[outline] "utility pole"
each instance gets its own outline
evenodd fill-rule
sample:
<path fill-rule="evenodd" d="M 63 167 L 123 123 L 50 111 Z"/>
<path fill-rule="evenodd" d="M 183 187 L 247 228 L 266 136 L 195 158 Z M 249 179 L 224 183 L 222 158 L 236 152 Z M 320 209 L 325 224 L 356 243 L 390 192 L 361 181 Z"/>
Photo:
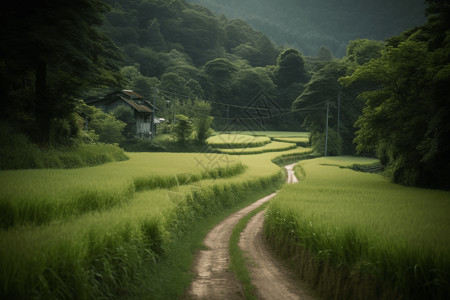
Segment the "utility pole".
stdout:
<path fill-rule="evenodd" d="M 229 115 L 229 110 L 230 106 L 228 104 L 227 109 L 226 118 L 227 126 L 228 128 L 230 124 Z"/>
<path fill-rule="evenodd" d="M 153 139 L 155 138 L 156 130 L 155 125 L 156 107 L 156 99 L 157 89 L 158 88 L 154 87 L 153 94 L 153 111 L 151 121 L 151 139 Z"/>
<path fill-rule="evenodd" d="M 339 88 L 338 93 L 338 105 L 337 120 L 338 120 L 337 123 L 337 129 L 338 139 L 340 139 L 340 107 L 341 93 Z"/>
<path fill-rule="evenodd" d="M 328 134 L 328 124 L 329 108 L 329 102 L 327 102 L 327 106 L 326 123 L 326 128 L 325 145 L 325 153 L 324 155 L 326 158 L 327 154 L 327 150 Z"/>

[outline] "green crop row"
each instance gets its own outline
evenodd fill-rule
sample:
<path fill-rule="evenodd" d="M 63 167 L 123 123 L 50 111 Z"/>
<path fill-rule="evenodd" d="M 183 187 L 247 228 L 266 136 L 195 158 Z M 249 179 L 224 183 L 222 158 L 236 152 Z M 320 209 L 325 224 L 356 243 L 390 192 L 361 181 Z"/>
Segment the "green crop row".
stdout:
<path fill-rule="evenodd" d="M 299 132 L 277 131 L 226 131 L 219 131 L 215 132 L 216 135 L 223 134 L 238 134 L 256 136 L 264 136 L 272 138 L 309 138 L 310 133 L 308 132 Z"/>
<path fill-rule="evenodd" d="M 216 149 L 218 152 L 231 155 L 241 155 L 260 154 L 268 152 L 276 152 L 285 151 L 297 148 L 297 145 L 293 143 L 279 142 L 272 142 L 263 146 L 250 148 L 225 149 Z"/>
<path fill-rule="evenodd" d="M 285 142 L 291 143 L 295 143 L 298 146 L 306 147 L 310 145 L 309 137 L 276 137 L 271 139 L 274 141 Z"/>
<path fill-rule="evenodd" d="M 14 226 L 30 224 L 45 224 L 65 217 L 74 216 L 89 212 L 100 211 L 125 204 L 138 191 L 160 188 L 166 188 L 212 178 L 230 177 L 244 172 L 245 166 L 237 160 L 229 161 L 224 161 L 225 154 L 208 154 L 209 161 L 216 161 L 214 165 L 209 166 L 200 162 L 204 158 L 199 154 L 130 153 L 131 160 L 89 168 L 66 170 L 22 170 L 0 171 L 0 228 L 9 228 Z"/>
<path fill-rule="evenodd" d="M 277 165 L 282 167 L 289 164 L 299 162 L 297 161 L 318 157 L 318 155 L 314 152 L 312 148 L 303 148 L 299 147 L 296 151 L 293 151 L 285 153 L 272 159 L 272 162 Z"/>
<path fill-rule="evenodd" d="M 410 188 L 392 184 L 379 175 L 352 171 L 346 167 L 356 164 L 373 164 L 374 160 L 358 158 L 338 157 L 314 159 L 300 162 L 295 172 L 301 179 L 299 184 L 285 186 L 269 205 L 264 230 L 273 247 L 280 253 L 290 259 L 297 269 L 299 275 L 325 298 L 348 299 L 448 299 L 450 295 L 450 217 L 450 192 Z"/>
<path fill-rule="evenodd" d="M 263 146 L 271 142 L 271 139 L 268 137 L 263 137 L 261 136 L 257 137 L 249 135 L 235 134 L 221 134 L 208 138 L 207 142 L 211 147 L 218 148 L 230 149 L 241 148 L 245 148 L 258 147 Z"/>
<path fill-rule="evenodd" d="M 249 174 L 243 174 L 227 179 L 208 180 L 202 181 L 195 185 L 175 186 L 171 189 L 159 189 L 137 193 L 125 204 L 107 211 L 93 212 L 41 226 L 22 226 L 0 231 L 0 285 L 0 299 L 22 299 L 26 298 L 55 299 L 79 298 L 84 299 L 112 298 L 131 290 L 138 280 L 137 271 L 143 263 L 155 262 L 168 251 L 176 238 L 193 227 L 201 218 L 217 213 L 242 201 L 257 190 L 271 186 L 276 187 L 282 183 L 284 176 L 280 171 L 272 168 L 258 177 L 251 176 L 252 172 L 262 171 L 257 167 Z"/>

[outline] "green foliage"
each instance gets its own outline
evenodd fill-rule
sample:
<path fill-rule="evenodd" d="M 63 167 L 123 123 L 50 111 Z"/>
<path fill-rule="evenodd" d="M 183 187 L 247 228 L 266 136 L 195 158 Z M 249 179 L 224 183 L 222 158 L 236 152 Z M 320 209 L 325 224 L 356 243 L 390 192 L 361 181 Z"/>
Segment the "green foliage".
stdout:
<path fill-rule="evenodd" d="M 115 145 L 109 145 L 100 143 L 96 144 L 85 144 L 85 138 L 91 138 L 93 135 L 78 136 L 78 140 L 76 140 L 69 146 L 61 146 L 57 148 L 50 148 L 44 149 L 39 147 L 31 142 L 26 135 L 16 132 L 11 125 L 5 122 L 0 122 L 0 143 L 3 147 L 0 147 L 0 170 L 11 169 L 34 169 L 49 168 L 53 169 L 58 168 L 78 168 L 103 164 L 107 162 L 126 160 L 127 158 L 123 150 Z"/>
<path fill-rule="evenodd" d="M 347 42 L 361 37 L 369 37 L 376 40 L 383 40 L 406 29 L 421 25 L 425 20 L 424 14 L 425 4 L 423 0 L 400 0 L 396 1 L 380 0 L 375 3 L 368 0 L 347 0 L 343 2 L 337 2 L 333 0 L 312 1 L 308 0 L 281 0 L 277 1 L 269 0 L 232 0 L 225 2 L 221 0 L 191 0 L 191 2 L 203 5 L 220 15 L 224 15 L 231 19 L 240 19 L 229 21 L 242 23 L 247 22 L 246 26 L 238 27 L 235 31 L 227 30 L 227 34 L 232 37 L 251 36 L 245 28 L 250 26 L 264 33 L 274 42 L 279 45 L 289 45 L 301 50 L 305 55 L 314 56 L 322 45 L 331 50 L 338 58 L 345 55 Z M 231 47 L 235 47 L 240 44 L 238 39 L 234 38 Z"/>
<path fill-rule="evenodd" d="M 89 122 L 89 128 L 93 130 L 98 136 L 100 142 L 109 143 L 119 143 L 124 140 L 122 133 L 127 124 L 122 121 L 116 119 L 113 114 L 105 114 L 102 110 L 89 105 L 86 105 L 83 101 L 79 101 L 77 108 L 92 119 Z M 122 117 L 128 120 L 129 116 L 127 116 L 125 111 L 121 108 L 115 111 Z"/>
<path fill-rule="evenodd" d="M 192 124 L 188 117 L 180 114 L 179 114 L 175 116 L 177 121 L 177 122 L 174 127 L 174 132 L 173 132 L 178 143 L 183 144 L 185 144 L 187 140 L 190 136 L 192 132 Z"/>
<path fill-rule="evenodd" d="M 319 153 L 327 156 L 337 156 L 342 154 L 342 140 L 335 130 L 329 127 L 328 132 L 327 147 L 327 151 L 326 155 L 325 154 L 325 142 L 326 136 L 325 132 L 311 133 L 311 145 L 314 149 L 316 153 Z"/>
<path fill-rule="evenodd" d="M 327 48 L 325 46 L 321 46 L 316 56 L 318 60 L 323 61 L 329 61 L 333 59 L 333 55 L 331 51 Z"/>
<path fill-rule="evenodd" d="M 450 209 L 449 192 L 415 188 L 407 188 L 390 183 L 379 175 L 352 171 L 347 168 L 354 164 L 372 165 L 376 160 L 372 159 L 349 157 L 335 157 L 302 161 L 295 169 L 298 178 L 302 178 L 298 184 L 285 186 L 271 202 L 266 215 L 264 230 L 270 242 L 278 252 L 288 259 L 291 265 L 295 266 L 297 274 L 324 298 L 332 297 L 354 299 L 363 295 L 364 299 L 447 299 L 449 294 L 450 257 L 448 251 L 450 240 L 447 233 L 450 226 L 448 215 Z"/>
<path fill-rule="evenodd" d="M 283 51 L 279 56 L 277 60 L 277 68 L 275 76 L 277 85 L 282 88 L 288 87 L 294 83 L 303 82 L 307 81 L 308 77 L 307 73 L 305 69 L 305 65 L 303 57 L 299 51 L 291 48 L 290 48 Z"/>
<path fill-rule="evenodd" d="M 195 125 L 194 123 L 195 128 L 196 140 L 199 144 L 205 144 L 207 139 L 212 135 L 213 131 L 211 128 L 211 125 L 213 121 L 213 117 L 200 117 L 195 120 Z"/>
<path fill-rule="evenodd" d="M 377 88 L 367 90 L 359 96 L 367 102 L 363 114 L 355 125 L 359 128 L 355 141 L 359 152 L 376 151 L 382 162 L 388 164 L 388 174 L 393 181 L 401 184 L 449 188 L 448 172 L 450 165 L 446 158 L 450 149 L 446 136 L 450 133 L 450 128 L 445 121 L 450 113 L 449 107 L 445 102 L 448 98 L 443 91 L 443 87 L 450 82 L 448 68 L 450 61 L 448 57 L 444 52 L 448 52 L 449 46 L 446 42 L 434 49 L 434 37 L 442 33 L 442 29 L 429 32 L 432 22 L 408 36 L 404 36 L 397 39 L 391 39 L 386 50 L 381 52 L 381 57 L 361 66 L 351 76 L 341 79 L 347 85 L 363 81 L 375 83 Z"/>
<path fill-rule="evenodd" d="M 158 86 L 159 82 L 158 78 L 152 77 L 143 76 L 139 70 L 139 64 L 134 66 L 129 66 L 123 67 L 120 71 L 124 79 L 127 83 L 126 87 L 136 92 L 141 95 L 146 99 L 152 99 L 153 95 L 153 91 L 154 87 Z"/>
<path fill-rule="evenodd" d="M 383 42 L 379 41 L 375 41 L 366 39 L 358 39 L 356 40 L 350 41 L 347 47 L 347 51 L 346 58 L 353 62 L 357 63 L 359 65 L 363 65 L 373 59 L 379 58 L 381 55 L 381 50 L 383 50 L 385 46 Z"/>
<path fill-rule="evenodd" d="M 134 117 L 133 110 L 128 107 L 124 105 L 119 105 L 111 111 L 111 113 L 115 118 L 115 119 L 124 123 L 125 123 L 125 127 L 123 129 L 123 134 L 124 138 L 129 139 L 133 139 L 136 135 L 136 120 Z"/>
<path fill-rule="evenodd" d="M 337 132 L 338 120 L 338 94 L 341 94 L 340 102 L 339 129 L 339 133 L 340 137 L 335 138 L 341 142 L 335 144 L 337 148 L 331 151 L 336 154 L 341 153 L 351 154 L 355 152 L 353 144 L 352 144 L 355 132 L 353 125 L 361 112 L 363 104 L 361 100 L 356 99 L 355 91 L 359 87 L 343 89 L 338 82 L 339 78 L 346 75 L 351 66 L 346 60 L 334 60 L 327 63 L 318 71 L 314 74 L 301 95 L 297 97 L 293 103 L 293 109 L 305 110 L 305 112 L 301 111 L 300 114 L 303 118 L 303 125 L 307 130 L 311 131 L 311 138 L 313 141 L 313 146 L 318 153 L 323 153 L 324 149 L 324 139 L 326 128 L 326 111 L 327 101 L 329 104 L 329 116 L 328 123 L 330 132 Z"/>
<path fill-rule="evenodd" d="M 106 84 L 113 85 L 118 85 L 120 81 L 117 64 L 121 57 L 120 51 L 107 36 L 97 27 L 102 23 L 103 13 L 108 7 L 103 1 L 97 0 L 92 1 L 82 0 L 64 4 L 58 1 L 48 0 L 38 3 L 31 4 L 26 11 L 20 3 L 11 3 L 1 11 L 1 37 L 9 42 L 1 44 L 1 61 L 2 67 L 0 76 L 5 104 L 5 116 L 16 121 L 30 120 L 35 131 L 32 135 L 43 144 L 48 144 L 51 127 L 50 121 L 56 118 L 64 119 L 73 112 L 74 99 L 78 96 L 88 87 Z M 15 100 L 15 93 L 21 93 L 22 107 L 11 105 Z M 70 35 L 64 34 L 70 31 Z M 51 7 L 51 11 L 46 8 Z"/>
<path fill-rule="evenodd" d="M 125 151 L 130 152 L 163 152 L 167 151 L 167 149 L 164 145 L 153 139 L 143 138 L 132 138 L 134 139 L 129 139 L 121 143 L 120 145 Z"/>

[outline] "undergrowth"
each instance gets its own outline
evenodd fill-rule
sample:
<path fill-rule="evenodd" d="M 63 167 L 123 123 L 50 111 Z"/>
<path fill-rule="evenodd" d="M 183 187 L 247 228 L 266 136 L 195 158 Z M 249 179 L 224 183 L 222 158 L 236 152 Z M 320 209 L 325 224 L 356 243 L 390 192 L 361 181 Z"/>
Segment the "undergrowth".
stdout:
<path fill-rule="evenodd" d="M 33 143 L 23 134 L 15 132 L 10 125 L 0 122 L 0 170 L 15 169 L 44 169 L 42 168 L 62 169 L 77 168 L 100 165 L 109 162 L 128 160 L 128 157 L 123 150 L 114 144 L 94 143 L 96 144 L 87 144 L 80 141 L 76 142 L 71 146 L 63 146 L 42 148 Z"/>

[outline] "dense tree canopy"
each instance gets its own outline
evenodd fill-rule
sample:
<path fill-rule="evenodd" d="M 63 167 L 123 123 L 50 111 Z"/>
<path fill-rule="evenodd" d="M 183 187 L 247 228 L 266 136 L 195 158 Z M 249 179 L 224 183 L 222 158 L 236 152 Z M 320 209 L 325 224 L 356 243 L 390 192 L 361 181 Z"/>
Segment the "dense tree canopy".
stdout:
<path fill-rule="evenodd" d="M 1 94 L 5 116 L 23 122 L 30 121 L 38 125 L 27 127 L 40 129 L 35 135 L 44 144 L 49 140 L 50 122 L 52 118 L 64 118 L 73 111 L 73 99 L 89 86 L 107 83 L 111 85 L 118 85 L 120 76 L 118 72 L 117 61 L 121 56 L 117 48 L 111 41 L 98 27 L 102 22 L 103 14 L 107 7 L 101 0 L 83 0 L 64 2 L 53 0 L 32 1 L 26 5 L 21 2 L 9 2 L 3 6 L 0 12 L 0 74 Z"/>
<path fill-rule="evenodd" d="M 324 45 L 338 57 L 345 56 L 347 45 L 349 41 L 362 37 L 374 40 L 383 40 L 391 36 L 396 35 L 409 28 L 421 25 L 426 21 L 424 14 L 425 5 L 423 0 L 343 0 L 339 1 L 333 0 L 243 0 L 190 0 L 191 2 L 203 5 L 220 14 L 224 14 L 231 18 L 239 18 L 246 21 L 254 28 L 264 33 L 273 41 L 282 45 L 289 45 L 298 49 L 305 55 L 312 56 Z"/>
<path fill-rule="evenodd" d="M 422 27 L 411 30 L 389 40 L 387 48 L 381 52 L 381 57 L 357 68 L 351 76 L 341 79 L 346 85 L 366 81 L 373 82 L 375 87 L 359 95 L 367 102 L 363 114 L 356 124 L 359 128 L 356 139 L 358 150 L 363 151 L 375 150 L 383 163 L 387 164 L 393 181 L 405 184 L 449 188 L 450 160 L 450 126 L 448 122 L 450 115 L 450 97 L 447 90 L 450 85 L 450 29 L 448 18 L 450 8 L 445 1 L 429 0 L 429 22 Z"/>

